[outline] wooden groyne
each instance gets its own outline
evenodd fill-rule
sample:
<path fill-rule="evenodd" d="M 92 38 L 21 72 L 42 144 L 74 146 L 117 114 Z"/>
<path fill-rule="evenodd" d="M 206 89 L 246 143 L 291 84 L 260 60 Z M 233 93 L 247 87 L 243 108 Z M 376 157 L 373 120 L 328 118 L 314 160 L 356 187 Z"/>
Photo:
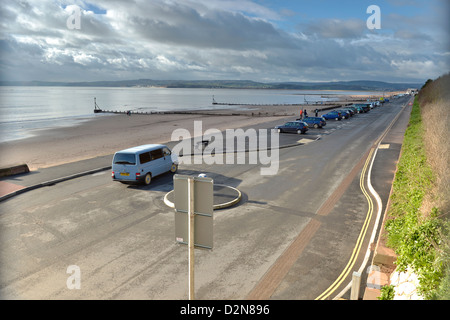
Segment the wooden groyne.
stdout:
<path fill-rule="evenodd" d="M 334 105 L 340 102 L 334 101 L 317 101 L 309 102 L 311 101 L 306 101 L 303 103 L 275 103 L 265 104 L 247 103 L 243 103 L 221 102 L 217 102 L 213 96 L 213 99 L 212 104 L 214 105 L 227 106 L 250 106 L 259 107 L 268 106 L 281 107 L 285 106 L 289 107 L 296 106 L 314 105 L 312 106 L 325 105 Z"/>
<path fill-rule="evenodd" d="M 294 113 L 290 113 L 284 112 L 285 113 L 267 112 L 236 112 L 224 113 L 218 112 L 196 111 L 152 111 L 148 112 L 138 111 L 131 111 L 133 110 L 126 111 L 110 110 L 94 109 L 94 113 L 98 113 L 121 114 L 130 116 L 133 115 L 195 115 L 218 116 L 247 116 L 264 117 L 262 116 L 269 117 L 274 117 L 272 116 L 281 117 L 295 115 Z"/>
<path fill-rule="evenodd" d="M 196 115 L 219 116 L 259 116 L 257 117 L 266 116 L 289 116 L 294 114 L 281 113 L 271 112 L 257 112 L 253 111 L 241 112 L 229 112 L 207 111 L 198 110 L 180 111 L 137 111 L 129 110 L 125 111 L 117 110 L 106 110 L 102 109 L 98 106 L 96 102 L 96 98 L 94 98 L 94 113 L 98 113 L 121 114 L 130 116 L 133 115 L 188 115 Z"/>
<path fill-rule="evenodd" d="M 256 106 L 254 107 L 263 106 L 300 106 L 303 104 L 264 104 L 246 103 L 229 103 L 213 102 L 213 105 L 232 106 Z"/>
<path fill-rule="evenodd" d="M 283 117 L 296 115 L 298 113 L 287 112 L 283 111 L 263 112 L 256 110 L 237 111 L 231 110 L 227 110 L 230 112 L 225 112 L 206 110 L 171 111 L 142 111 L 128 110 L 124 111 L 120 110 L 106 110 L 99 108 L 94 97 L 94 113 L 122 114 L 130 116 L 133 115 L 195 115 L 218 116 L 235 116 L 268 117 Z M 217 103 L 216 101 L 215 105 L 240 106 L 272 106 L 276 107 L 281 106 L 297 106 L 302 109 L 306 106 L 314 106 L 319 112 L 337 108 L 345 107 L 353 104 L 351 103 L 336 104 L 336 102 L 328 104 L 323 103 L 319 105 L 323 105 L 327 106 L 318 108 L 319 104 L 314 105 L 308 104 L 309 105 L 299 104 L 239 104 Z"/>

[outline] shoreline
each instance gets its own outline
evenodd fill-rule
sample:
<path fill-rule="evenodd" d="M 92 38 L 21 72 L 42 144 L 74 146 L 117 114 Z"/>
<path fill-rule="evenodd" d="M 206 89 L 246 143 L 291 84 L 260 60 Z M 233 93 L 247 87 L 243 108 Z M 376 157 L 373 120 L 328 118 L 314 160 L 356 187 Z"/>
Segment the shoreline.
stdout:
<path fill-rule="evenodd" d="M 321 104 L 301 104 L 297 105 L 247 105 L 243 108 L 205 109 L 187 110 L 183 113 L 139 114 L 133 114 L 129 116 L 125 114 L 106 114 L 100 117 L 80 118 L 78 123 L 70 126 L 36 129 L 31 137 L 0 143 L 0 168 L 5 168 L 25 164 L 33 171 L 43 168 L 79 161 L 112 154 L 119 150 L 125 149 L 133 146 L 154 143 L 165 143 L 171 140 L 172 132 L 178 128 L 183 128 L 193 133 L 194 121 L 202 121 L 203 131 L 214 128 L 221 131 L 246 127 L 276 120 L 282 123 L 299 114 L 300 109 L 305 109 L 311 114 L 315 108 L 320 108 Z M 335 105 L 352 102 L 354 98 L 364 102 L 366 97 L 359 96 L 355 97 L 346 96 L 345 99 L 340 99 Z M 321 107 L 331 107 L 325 104 Z M 389 92 L 386 96 L 393 94 Z"/>
<path fill-rule="evenodd" d="M 134 114 L 130 116 L 123 114 L 112 114 L 90 119 L 84 119 L 74 126 L 44 129 L 38 129 L 33 132 L 35 135 L 27 138 L 0 143 L 0 169 L 26 163 L 31 171 L 54 166 L 112 154 L 117 151 L 138 145 L 153 143 L 165 143 L 171 140 L 172 132 L 178 128 L 183 128 L 193 132 L 194 126 L 194 121 L 202 121 L 203 131 L 214 128 L 222 131 L 228 129 L 235 129 L 277 120 L 281 122 L 298 114 L 300 106 L 279 108 L 275 111 L 277 115 L 273 115 L 275 108 L 252 108 L 248 110 L 241 110 L 237 116 L 234 109 L 215 111 L 222 113 L 218 115 L 203 115 L 204 110 L 193 110 L 188 114 Z M 251 116 L 256 112 L 260 112 L 262 116 Z"/>

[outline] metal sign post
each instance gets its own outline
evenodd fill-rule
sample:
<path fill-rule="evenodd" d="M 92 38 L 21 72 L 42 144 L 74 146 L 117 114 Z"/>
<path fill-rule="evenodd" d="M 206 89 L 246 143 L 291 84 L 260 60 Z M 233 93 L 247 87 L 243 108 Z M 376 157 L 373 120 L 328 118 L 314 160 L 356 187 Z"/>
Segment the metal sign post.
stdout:
<path fill-rule="evenodd" d="M 212 249 L 213 243 L 213 180 L 210 178 L 204 178 L 178 175 L 174 176 L 175 233 L 176 241 L 179 243 L 188 245 L 189 271 L 189 299 L 194 301 L 194 251 L 195 247 Z"/>
<path fill-rule="evenodd" d="M 192 177 L 188 177 L 188 199 L 189 203 L 188 208 L 188 229 L 189 237 L 188 235 L 189 258 L 189 268 L 188 266 L 189 273 L 189 278 L 188 282 L 189 288 L 189 300 L 194 300 L 195 298 L 194 293 L 195 295 L 194 276 L 194 266 L 195 266 L 194 262 L 195 228 L 194 195 L 194 181 Z"/>

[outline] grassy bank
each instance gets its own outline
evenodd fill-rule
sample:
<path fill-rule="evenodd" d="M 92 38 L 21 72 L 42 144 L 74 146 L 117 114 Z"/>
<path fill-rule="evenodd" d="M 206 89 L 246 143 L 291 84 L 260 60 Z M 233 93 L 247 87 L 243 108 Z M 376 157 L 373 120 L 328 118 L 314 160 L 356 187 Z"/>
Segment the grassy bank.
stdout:
<path fill-rule="evenodd" d="M 427 299 L 450 299 L 449 290 L 449 282 L 450 271 L 448 233 L 449 225 L 448 221 L 449 197 L 448 181 L 449 173 L 449 151 L 450 139 L 448 119 L 449 109 L 448 85 L 450 74 L 434 81 L 428 81 L 415 100 L 412 111 L 409 125 L 406 131 L 397 171 L 393 184 L 393 192 L 391 196 L 391 206 L 387 216 L 386 230 L 388 234 L 388 245 L 394 249 L 397 255 L 397 267 L 401 272 L 411 267 L 419 277 L 420 285 L 418 289 L 419 293 Z"/>

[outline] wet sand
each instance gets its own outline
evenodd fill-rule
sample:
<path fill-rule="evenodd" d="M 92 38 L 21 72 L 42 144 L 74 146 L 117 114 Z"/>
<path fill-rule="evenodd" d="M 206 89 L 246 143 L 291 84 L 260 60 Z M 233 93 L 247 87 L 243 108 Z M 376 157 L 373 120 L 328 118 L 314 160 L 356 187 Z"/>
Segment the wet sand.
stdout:
<path fill-rule="evenodd" d="M 119 150 L 139 145 L 157 143 L 164 143 L 170 141 L 173 131 L 178 128 L 184 128 L 193 134 L 194 121 L 202 121 L 203 132 L 212 128 L 221 130 L 242 128 L 253 125 L 276 120 L 281 124 L 299 113 L 300 109 L 306 109 L 311 116 L 314 109 L 324 107 L 320 105 L 281 105 L 245 106 L 245 108 L 192 111 L 192 114 L 163 114 L 143 115 L 135 114 L 128 116 L 124 114 L 114 115 L 103 114 L 87 121 L 83 120 L 77 125 L 69 127 L 36 130 L 33 137 L 9 142 L 0 143 L 0 169 L 22 164 L 27 164 L 30 170 L 34 170 L 111 154 Z M 347 97 L 337 104 L 358 100 L 363 100 L 368 97 L 357 96 Z"/>
<path fill-rule="evenodd" d="M 194 134 L 194 121 L 202 121 L 203 132 L 208 129 L 213 128 L 221 130 L 241 128 L 261 123 L 277 120 L 284 124 L 285 118 L 291 118 L 299 112 L 300 106 L 284 106 L 277 108 L 267 106 L 255 108 L 248 108 L 244 111 L 230 110 L 220 110 L 220 115 L 186 114 L 123 115 L 103 115 L 88 121 L 82 121 L 77 125 L 69 127 L 49 129 L 36 130 L 33 137 L 4 143 L 0 143 L 0 169 L 20 164 L 27 164 L 30 170 L 34 170 L 110 154 L 123 149 L 138 145 L 157 143 L 164 143 L 170 141 L 173 131 L 178 128 L 183 128 Z"/>

